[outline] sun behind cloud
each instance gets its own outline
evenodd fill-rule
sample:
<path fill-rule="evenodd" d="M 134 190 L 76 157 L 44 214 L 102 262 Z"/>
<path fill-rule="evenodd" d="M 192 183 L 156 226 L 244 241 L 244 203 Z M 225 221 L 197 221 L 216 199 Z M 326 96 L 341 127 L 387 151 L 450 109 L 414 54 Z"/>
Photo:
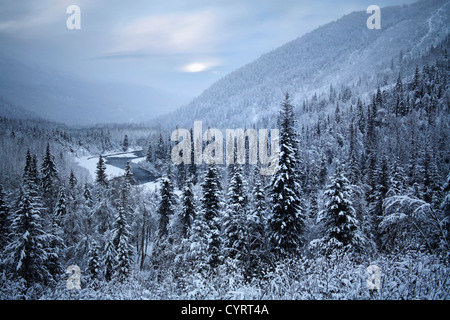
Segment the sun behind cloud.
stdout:
<path fill-rule="evenodd" d="M 207 62 L 195 62 L 182 66 L 180 70 L 183 72 L 192 73 L 204 72 L 220 64 L 216 61 L 209 61 Z"/>

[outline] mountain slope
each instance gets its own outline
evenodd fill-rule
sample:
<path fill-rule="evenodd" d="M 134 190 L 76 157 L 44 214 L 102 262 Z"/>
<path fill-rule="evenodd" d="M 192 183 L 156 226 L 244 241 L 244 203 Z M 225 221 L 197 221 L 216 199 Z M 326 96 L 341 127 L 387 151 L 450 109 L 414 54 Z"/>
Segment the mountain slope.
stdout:
<path fill-rule="evenodd" d="M 36 120 L 41 118 L 38 116 L 33 112 L 27 110 L 19 106 L 15 105 L 13 105 L 4 100 L 0 98 L 0 117 L 3 117 L 13 119 L 34 119 Z"/>
<path fill-rule="evenodd" d="M 222 78 L 189 104 L 165 118 L 169 123 L 184 126 L 191 126 L 194 120 L 201 120 L 211 126 L 248 126 L 264 117 L 271 117 L 277 109 L 285 91 L 292 93 L 294 103 L 299 104 L 306 98 L 317 92 L 327 91 L 330 86 L 352 85 L 358 82 L 365 84 L 361 89 L 373 87 L 379 79 L 380 73 L 391 65 L 393 59 L 397 60 L 401 51 L 405 58 L 414 57 L 440 42 L 449 34 L 450 18 L 450 1 L 446 0 L 419 1 L 409 6 L 381 8 L 381 30 L 370 30 L 365 26 L 369 15 L 364 11 L 351 13 L 334 22 L 325 25 L 277 49 L 262 56 L 255 61 Z"/>

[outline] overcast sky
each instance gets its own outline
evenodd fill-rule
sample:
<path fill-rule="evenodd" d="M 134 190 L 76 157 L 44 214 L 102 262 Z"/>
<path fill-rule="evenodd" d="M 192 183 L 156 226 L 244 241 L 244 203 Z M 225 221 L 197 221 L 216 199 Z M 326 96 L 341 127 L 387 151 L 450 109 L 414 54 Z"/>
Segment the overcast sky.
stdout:
<path fill-rule="evenodd" d="M 365 11 L 369 5 L 375 4 L 380 6 L 408 4 L 416 0 L 276 0 L 166 0 L 160 1 L 142 0 L 0 0 L 0 51 L 26 61 L 41 63 L 50 67 L 76 74 L 87 79 L 98 81 L 140 83 L 194 97 L 224 75 L 256 59 L 261 55 L 318 27 L 353 11 Z M 67 30 L 66 21 L 69 16 L 66 12 L 67 7 L 74 4 L 81 8 L 81 30 Z"/>

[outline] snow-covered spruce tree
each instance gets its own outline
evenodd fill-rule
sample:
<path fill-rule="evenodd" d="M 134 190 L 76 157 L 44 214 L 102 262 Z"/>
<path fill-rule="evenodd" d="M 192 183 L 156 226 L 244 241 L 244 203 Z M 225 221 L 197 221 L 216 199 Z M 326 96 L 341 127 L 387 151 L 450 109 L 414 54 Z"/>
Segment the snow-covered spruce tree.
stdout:
<path fill-rule="evenodd" d="M 64 233 L 62 227 L 61 227 L 63 219 L 65 218 L 67 212 L 66 207 L 65 193 L 63 189 L 61 189 L 58 196 L 57 203 L 54 210 L 52 215 L 50 217 L 51 222 L 50 231 L 50 236 L 49 247 L 47 257 L 47 268 L 55 280 L 59 280 L 59 276 L 63 274 L 62 260 L 64 252 L 65 247 L 63 239 Z"/>
<path fill-rule="evenodd" d="M 69 190 L 68 194 L 70 198 L 70 199 L 75 200 L 76 191 L 77 191 L 76 189 L 78 181 L 72 169 L 71 168 L 69 179 Z"/>
<path fill-rule="evenodd" d="M 324 194 L 325 198 L 324 209 L 320 212 L 319 221 L 323 223 L 323 231 L 324 235 L 321 239 L 312 241 L 312 245 L 316 247 L 321 254 L 330 255 L 339 251 L 347 251 L 359 253 L 364 251 L 365 241 L 360 229 L 360 223 L 355 216 L 355 211 L 350 200 L 351 196 L 351 191 L 350 184 L 344 174 L 344 170 L 343 166 L 338 166 L 336 172 Z"/>
<path fill-rule="evenodd" d="M 130 186 L 134 184 L 136 182 L 134 178 L 131 166 L 129 161 L 128 160 L 126 164 L 124 178 L 126 183 Z"/>
<path fill-rule="evenodd" d="M 34 153 L 32 156 L 29 150 L 27 150 L 26 159 L 26 163 L 24 169 L 23 176 L 23 180 L 26 185 L 31 188 L 31 186 L 35 190 L 39 189 L 40 183 L 40 182 L 37 165 L 37 157 Z"/>
<path fill-rule="evenodd" d="M 193 272 L 198 273 L 206 272 L 211 269 L 209 263 L 210 261 L 208 252 L 209 244 L 209 234 L 210 230 L 204 215 L 205 212 L 203 210 L 197 213 L 194 221 L 193 221 L 188 241 L 189 245 L 189 249 L 184 254 L 183 260 L 186 264 L 187 269 Z"/>
<path fill-rule="evenodd" d="M 220 181 L 220 177 L 216 166 L 213 164 L 207 167 L 205 174 L 204 181 L 202 185 L 203 196 L 201 200 L 203 215 L 207 228 L 206 234 L 207 246 L 207 255 L 206 260 L 208 265 L 213 269 L 217 267 L 220 263 L 222 254 L 221 249 L 220 230 L 221 232 L 220 221 L 221 200 Z"/>
<path fill-rule="evenodd" d="M 368 109 L 366 134 L 364 142 L 365 155 L 367 160 L 366 177 L 365 181 L 369 188 L 368 188 L 366 196 L 370 202 L 370 196 L 374 193 L 376 186 L 376 182 L 375 175 L 377 160 L 377 152 L 378 148 L 377 133 L 375 126 L 375 118 L 369 107 Z"/>
<path fill-rule="evenodd" d="M 91 281 L 95 281 L 100 279 L 100 272 L 101 265 L 100 267 L 99 253 L 98 244 L 94 242 L 90 247 L 90 249 L 88 253 L 88 271 Z"/>
<path fill-rule="evenodd" d="M 195 219 L 196 212 L 196 208 L 192 182 L 189 180 L 184 187 L 182 193 L 181 208 L 179 216 L 179 221 L 181 230 L 180 230 L 183 238 L 188 238 L 192 224 Z"/>
<path fill-rule="evenodd" d="M 357 111 L 356 109 L 357 114 L 356 117 L 357 115 L 356 123 L 357 121 L 357 126 L 359 130 L 362 134 L 365 134 L 366 128 L 366 118 L 364 112 L 364 107 L 362 102 L 360 98 L 358 98 L 357 105 Z"/>
<path fill-rule="evenodd" d="M 59 178 L 58 172 L 55 161 L 54 157 L 51 153 L 49 143 L 47 143 L 46 151 L 43 157 L 41 167 L 42 183 L 43 193 L 45 196 L 46 200 L 49 200 L 49 203 L 53 203 L 53 199 L 56 195 L 56 184 Z"/>
<path fill-rule="evenodd" d="M 99 157 L 99 158 L 98 162 L 96 166 L 96 172 L 95 183 L 100 186 L 105 187 L 109 184 L 108 183 L 106 172 L 106 164 L 101 154 Z"/>
<path fill-rule="evenodd" d="M 127 152 L 129 147 L 129 142 L 128 135 L 125 134 L 124 139 L 122 145 L 122 150 L 125 152 Z"/>
<path fill-rule="evenodd" d="M 358 153 L 356 149 L 357 135 L 354 128 L 353 121 L 351 121 L 349 129 L 349 151 L 348 162 L 347 173 L 349 181 L 353 185 L 358 185 L 360 181 L 360 175 L 359 166 Z"/>
<path fill-rule="evenodd" d="M 244 252 L 244 243 L 247 232 L 246 218 L 248 201 L 247 194 L 247 188 L 246 183 L 243 177 L 242 167 L 239 165 L 233 165 L 231 172 L 227 195 L 226 209 L 222 220 L 223 236 L 224 255 L 230 258 L 240 260 L 243 258 Z"/>
<path fill-rule="evenodd" d="M 253 208 L 252 213 L 253 217 L 252 232 L 251 232 L 254 239 L 253 244 L 255 248 L 259 250 L 261 254 L 267 254 L 268 244 L 266 234 L 266 230 L 268 209 L 268 205 L 266 197 L 266 193 L 263 184 L 260 174 L 260 170 L 259 166 L 255 166 L 253 184 L 254 184 L 253 191 Z"/>
<path fill-rule="evenodd" d="M 21 188 L 17 206 L 13 216 L 11 227 L 12 237 L 11 241 L 6 248 L 9 256 L 8 261 L 12 268 L 14 274 L 27 288 L 36 283 L 46 283 L 52 278 L 47 267 L 47 262 L 51 237 L 44 229 L 44 223 L 43 216 L 44 210 L 42 201 L 36 192 L 25 186 Z"/>
<path fill-rule="evenodd" d="M 164 237 L 168 235 L 168 230 L 170 217 L 174 215 L 176 201 L 172 179 L 166 175 L 161 180 L 161 186 L 160 193 L 161 199 L 158 208 L 159 220 L 158 237 L 160 238 Z"/>
<path fill-rule="evenodd" d="M 181 164 L 176 165 L 176 180 L 177 186 L 181 191 L 184 187 L 186 182 L 188 172 L 187 174 L 186 169 L 187 165 L 184 164 L 184 162 L 180 163 Z"/>
<path fill-rule="evenodd" d="M 105 237 L 105 245 L 103 251 L 102 258 L 104 265 L 104 276 L 106 281 L 111 281 L 113 278 L 116 265 L 116 252 L 111 233 L 109 232 L 108 232 Z"/>
<path fill-rule="evenodd" d="M 73 169 L 71 169 L 69 177 L 69 186 L 71 190 L 74 190 L 76 188 L 78 180 L 77 179 L 73 171 Z"/>
<path fill-rule="evenodd" d="M 116 256 L 115 275 L 118 280 L 123 282 L 130 275 L 132 264 L 132 254 L 133 254 L 131 242 L 131 232 L 129 218 L 131 210 L 128 201 L 128 197 L 129 191 L 127 190 L 128 184 L 124 182 L 121 189 L 121 198 L 118 204 L 118 208 L 116 213 L 113 232 L 114 237 L 113 241 L 115 248 Z"/>
<path fill-rule="evenodd" d="M 389 170 L 390 174 L 389 183 L 389 188 L 386 194 L 387 198 L 388 197 L 403 195 L 405 192 L 406 187 L 405 174 L 403 168 L 398 158 L 396 158 L 392 163 Z"/>
<path fill-rule="evenodd" d="M 269 233 L 271 249 L 276 256 L 281 257 L 297 254 L 304 243 L 303 239 L 305 224 L 305 216 L 296 169 L 297 165 L 297 138 L 294 123 L 294 108 L 290 101 L 288 93 L 286 94 L 279 117 L 280 133 L 280 143 L 279 166 L 278 170 L 273 177 L 270 188 L 270 196 L 272 204 L 272 214 L 268 217 Z"/>
<path fill-rule="evenodd" d="M 369 198 L 370 201 L 368 206 L 369 222 L 372 225 L 371 230 L 377 244 L 380 245 L 380 234 L 378 228 L 378 226 L 381 221 L 383 217 L 383 203 L 386 197 L 386 195 L 389 189 L 389 169 L 387 160 L 386 156 L 381 157 L 381 162 L 378 162 L 374 173 L 374 189 L 371 194 Z"/>
<path fill-rule="evenodd" d="M 91 208 L 93 205 L 93 200 L 89 185 L 88 183 L 85 183 L 83 191 L 83 197 L 86 202 L 87 206 Z"/>
<path fill-rule="evenodd" d="M 244 276 L 247 278 L 258 277 L 261 273 L 264 264 L 268 262 L 270 258 L 268 252 L 268 247 L 269 247 L 266 235 L 267 215 L 267 205 L 264 188 L 261 179 L 259 166 L 255 166 L 253 181 L 252 198 L 252 204 L 249 204 L 246 219 L 247 232 L 244 244 Z"/>
<path fill-rule="evenodd" d="M 166 147 L 164 141 L 164 139 L 162 133 L 160 133 L 159 139 L 156 147 L 155 154 L 155 160 L 156 164 L 161 165 L 166 161 Z"/>
<path fill-rule="evenodd" d="M 58 220 L 61 221 L 63 220 L 67 212 L 67 205 L 66 194 L 64 188 L 60 188 L 57 199 L 54 211 L 54 216 L 57 217 Z"/>
<path fill-rule="evenodd" d="M 176 196 L 174 192 L 173 179 L 171 172 L 171 165 L 168 164 L 167 174 L 161 179 L 160 198 L 157 211 L 159 218 L 159 223 L 155 238 L 154 247 L 153 245 L 152 262 L 154 267 L 159 273 L 159 274 L 167 272 L 170 267 L 173 260 L 171 241 L 172 234 L 170 229 L 170 223 L 171 219 L 174 215 L 176 206 Z"/>

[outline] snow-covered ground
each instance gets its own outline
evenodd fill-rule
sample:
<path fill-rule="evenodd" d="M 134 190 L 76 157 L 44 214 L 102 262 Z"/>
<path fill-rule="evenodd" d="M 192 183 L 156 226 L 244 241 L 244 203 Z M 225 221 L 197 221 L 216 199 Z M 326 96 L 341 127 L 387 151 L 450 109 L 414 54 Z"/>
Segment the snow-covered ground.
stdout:
<path fill-rule="evenodd" d="M 96 166 L 98 162 L 98 156 L 88 155 L 90 156 L 76 157 L 75 162 L 82 167 L 87 169 L 93 179 L 95 179 L 96 171 Z M 136 157 L 135 152 L 143 151 L 140 149 L 130 149 L 126 152 L 112 152 L 101 155 L 106 159 L 107 157 L 122 158 L 129 158 Z M 112 165 L 106 164 L 106 173 L 109 179 L 125 174 L 125 170 Z M 137 163 L 145 159 L 145 157 L 136 158 L 131 160 L 132 163 Z"/>
<path fill-rule="evenodd" d="M 87 156 L 85 157 L 75 158 L 75 162 L 82 167 L 87 169 L 89 172 L 92 178 L 95 179 L 96 172 L 96 168 L 98 161 L 98 157 Z M 117 167 L 106 164 L 106 173 L 108 177 L 108 178 L 112 178 L 123 175 L 126 171 Z"/>
<path fill-rule="evenodd" d="M 160 181 L 158 178 L 158 180 L 142 184 L 140 186 L 144 188 L 144 190 L 149 191 L 156 191 L 160 189 Z"/>

